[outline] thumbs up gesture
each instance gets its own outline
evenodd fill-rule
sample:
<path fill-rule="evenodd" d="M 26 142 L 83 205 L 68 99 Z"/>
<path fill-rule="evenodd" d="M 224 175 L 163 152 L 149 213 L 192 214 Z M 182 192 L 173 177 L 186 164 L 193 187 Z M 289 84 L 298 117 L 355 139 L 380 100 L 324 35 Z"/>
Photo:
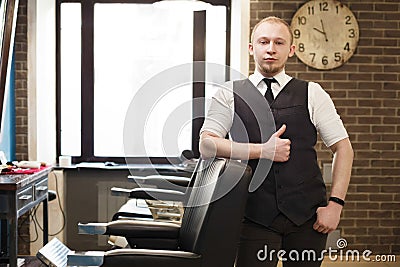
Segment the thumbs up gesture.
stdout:
<path fill-rule="evenodd" d="M 290 147 L 291 141 L 288 139 L 281 139 L 280 136 L 284 133 L 286 129 L 286 125 L 284 124 L 283 126 L 274 133 L 266 143 L 264 143 L 262 147 L 261 158 L 265 158 L 278 162 L 284 162 L 288 160 L 289 160 L 290 152 Z"/>

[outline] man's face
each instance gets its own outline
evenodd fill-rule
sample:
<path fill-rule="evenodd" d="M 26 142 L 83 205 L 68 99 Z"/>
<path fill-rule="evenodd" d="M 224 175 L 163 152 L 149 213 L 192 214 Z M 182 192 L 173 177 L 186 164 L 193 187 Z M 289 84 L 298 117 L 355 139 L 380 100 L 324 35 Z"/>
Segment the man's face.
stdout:
<path fill-rule="evenodd" d="M 254 33 L 253 42 L 249 44 L 249 52 L 254 58 L 257 70 L 265 76 L 270 77 L 275 75 L 283 69 L 288 58 L 294 56 L 295 46 L 290 44 L 290 33 L 288 28 L 284 24 L 273 22 L 265 22 L 260 24 Z"/>

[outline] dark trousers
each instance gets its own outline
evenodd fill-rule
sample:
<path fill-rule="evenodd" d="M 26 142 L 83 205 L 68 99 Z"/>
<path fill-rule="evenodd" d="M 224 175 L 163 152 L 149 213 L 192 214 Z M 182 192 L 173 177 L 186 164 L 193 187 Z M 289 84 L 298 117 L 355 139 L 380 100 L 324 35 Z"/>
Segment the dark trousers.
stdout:
<path fill-rule="evenodd" d="M 284 215 L 280 214 L 274 220 L 269 227 L 262 226 L 247 219 L 243 220 L 241 235 L 236 262 L 236 267 L 255 267 L 259 266 L 266 267 L 276 267 L 279 255 L 284 267 L 298 267 L 302 266 L 313 267 L 319 267 L 323 259 L 320 252 L 325 249 L 327 234 L 323 234 L 318 232 L 313 229 L 313 225 L 316 219 L 315 216 L 302 225 L 298 226 L 293 223 Z"/>

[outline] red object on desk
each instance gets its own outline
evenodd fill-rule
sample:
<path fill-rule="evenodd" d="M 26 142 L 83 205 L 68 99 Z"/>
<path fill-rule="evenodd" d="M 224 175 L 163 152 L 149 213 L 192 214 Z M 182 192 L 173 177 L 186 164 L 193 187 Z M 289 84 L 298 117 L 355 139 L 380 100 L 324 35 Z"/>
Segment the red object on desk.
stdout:
<path fill-rule="evenodd" d="M 1 175 L 5 175 L 20 174 L 33 174 L 40 171 L 45 169 L 49 167 L 50 166 L 42 166 L 39 168 L 22 168 L 12 167 L 9 171 L 5 171 L 5 169 L 3 169 L 2 173 L 1 171 Z"/>

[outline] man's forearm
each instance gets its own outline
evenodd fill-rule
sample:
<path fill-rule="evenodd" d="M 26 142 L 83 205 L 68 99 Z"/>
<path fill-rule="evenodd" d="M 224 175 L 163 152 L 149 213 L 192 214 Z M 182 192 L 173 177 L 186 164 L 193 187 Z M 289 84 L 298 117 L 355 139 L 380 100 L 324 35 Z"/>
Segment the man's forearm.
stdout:
<path fill-rule="evenodd" d="M 354 156 L 352 147 L 348 138 L 347 138 L 340 141 L 333 146 L 331 148 L 334 153 L 333 163 L 332 168 L 332 183 L 331 196 L 337 197 L 343 199 L 345 198 L 349 184 L 350 180 L 352 165 Z"/>
<path fill-rule="evenodd" d="M 244 160 L 260 158 L 261 154 L 261 144 L 245 143 L 238 143 L 224 138 L 208 135 L 210 134 L 202 135 L 200 141 L 200 152 L 203 158 L 221 157 L 228 158 Z"/>
<path fill-rule="evenodd" d="M 240 143 L 225 139 L 211 132 L 205 131 L 200 135 L 200 152 L 203 158 L 221 157 L 244 160 L 253 159 L 261 159 L 259 158 L 269 159 L 278 162 L 284 162 L 288 160 L 290 155 L 290 145 L 291 143 L 289 139 L 281 139 L 280 136 L 286 131 L 286 126 L 285 124 L 273 134 L 267 142 L 261 144 L 259 143 Z"/>
<path fill-rule="evenodd" d="M 332 183 L 331 196 L 339 198 L 343 200 L 345 198 L 350 180 L 353 157 L 353 151 L 349 139 L 347 138 L 338 142 L 330 147 L 334 155 L 332 173 Z M 327 234 L 335 230 L 340 222 L 340 216 L 343 206 L 335 201 L 330 201 L 327 207 L 319 207 L 317 210 L 317 219 L 313 226 L 313 228 L 319 232 Z"/>

